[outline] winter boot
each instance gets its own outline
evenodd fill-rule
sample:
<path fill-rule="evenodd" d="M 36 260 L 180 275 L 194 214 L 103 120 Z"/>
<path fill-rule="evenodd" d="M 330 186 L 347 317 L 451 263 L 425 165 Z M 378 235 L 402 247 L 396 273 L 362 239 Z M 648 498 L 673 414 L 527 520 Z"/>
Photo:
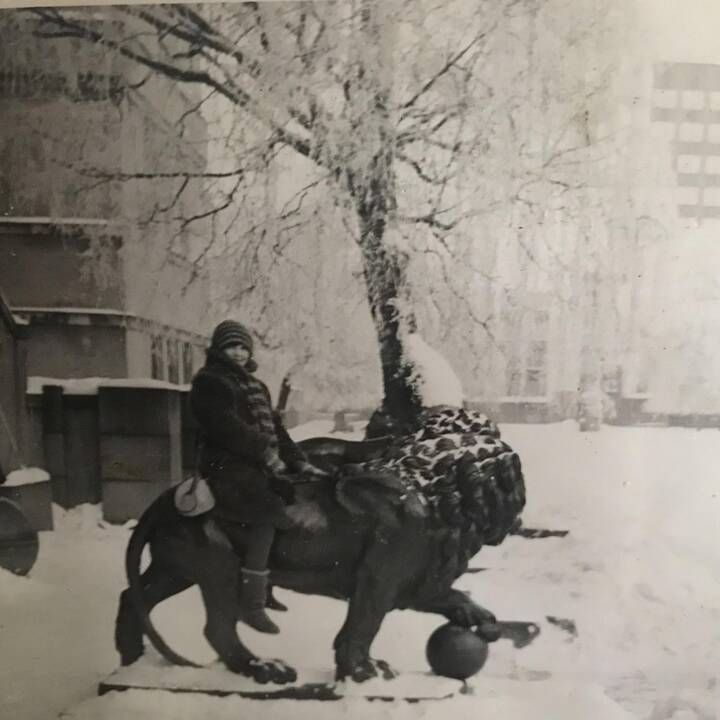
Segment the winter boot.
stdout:
<path fill-rule="evenodd" d="M 265 607 L 272 610 L 284 612 L 288 610 L 287 606 L 276 598 L 273 593 L 273 589 L 272 585 L 268 584 L 267 591 Z"/>
<path fill-rule="evenodd" d="M 239 619 L 258 631 L 273 634 L 279 634 L 279 629 L 265 613 L 265 606 L 266 602 L 269 570 L 259 571 L 242 568 L 241 572 L 242 580 L 240 599 L 240 610 Z"/>

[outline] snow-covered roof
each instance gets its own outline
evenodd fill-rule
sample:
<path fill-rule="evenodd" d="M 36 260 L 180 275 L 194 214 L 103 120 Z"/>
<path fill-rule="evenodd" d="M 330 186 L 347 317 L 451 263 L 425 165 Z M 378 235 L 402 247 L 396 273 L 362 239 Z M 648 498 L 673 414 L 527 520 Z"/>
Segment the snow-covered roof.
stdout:
<path fill-rule="evenodd" d="M 516 403 L 520 402 L 525 403 L 548 403 L 550 399 L 546 396 L 531 396 L 512 395 L 508 396 L 503 396 L 498 399 L 499 402 L 512 402 Z"/>
<path fill-rule="evenodd" d="M 550 402 L 550 398 L 542 395 L 536 396 L 510 395 L 506 395 L 506 396 L 474 398 L 469 399 L 470 403 L 478 404 L 517 403 L 546 403 Z"/>
<path fill-rule="evenodd" d="M 49 474 L 43 469 L 35 467 L 23 468 L 12 471 L 7 476 L 3 486 L 8 487 L 20 486 L 34 484 L 50 480 Z"/>
<path fill-rule="evenodd" d="M 36 316 L 49 315 L 61 320 L 63 316 L 92 316 L 98 318 L 112 319 L 112 324 L 125 323 L 132 328 L 137 324 L 143 327 L 149 327 L 156 331 L 171 332 L 178 338 L 199 345 L 204 345 L 209 341 L 207 336 L 196 332 L 171 325 L 146 317 L 140 316 L 133 312 L 111 308 L 35 306 L 13 306 L 11 310 L 21 325 L 27 325 L 29 317 Z"/>
<path fill-rule="evenodd" d="M 129 313 L 125 311 L 109 308 L 79 307 L 62 307 L 40 306 L 15 306 L 11 309 L 16 313 L 38 314 L 43 313 L 78 314 L 84 314 L 103 315 L 127 317 L 136 317 L 133 313 Z"/>
<path fill-rule="evenodd" d="M 32 225 L 33 224 L 61 225 L 84 226 L 110 226 L 118 224 L 113 221 L 100 218 L 76 218 L 54 217 L 37 217 L 33 216 L 21 217 L 5 216 L 0 218 L 0 224 Z"/>
<path fill-rule="evenodd" d="M 55 378 L 39 376 L 29 376 L 27 383 L 27 394 L 34 395 L 42 394 L 43 386 L 58 386 L 63 388 L 64 395 L 96 395 L 100 387 L 128 388 L 141 389 L 159 389 L 185 391 L 189 390 L 189 385 L 174 384 L 166 381 L 149 378 L 109 378 L 97 377 L 75 378 Z"/>

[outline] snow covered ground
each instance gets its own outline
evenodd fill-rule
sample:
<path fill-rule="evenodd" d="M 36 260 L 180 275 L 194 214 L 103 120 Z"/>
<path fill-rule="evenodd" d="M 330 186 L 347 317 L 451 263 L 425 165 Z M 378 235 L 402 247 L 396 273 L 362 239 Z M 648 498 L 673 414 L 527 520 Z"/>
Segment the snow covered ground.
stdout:
<path fill-rule="evenodd" d="M 117 595 L 124 585 L 122 560 L 128 529 L 103 525 L 96 509 L 86 507 L 58 517 L 57 531 L 42 534 L 40 558 L 29 579 L 0 572 L 0 715 L 18 720 L 46 720 L 73 706 L 72 718 L 86 720 L 267 717 L 425 718 L 476 717 L 579 719 L 706 720 L 720 716 L 720 683 L 716 678 L 720 655 L 720 548 L 718 541 L 720 440 L 717 431 L 657 428 L 603 428 L 600 432 L 581 434 L 570 422 L 550 425 L 505 425 L 502 434 L 522 455 L 528 489 L 527 526 L 569 529 L 568 537 L 530 540 L 512 536 L 499 548 L 484 549 L 472 563 L 489 570 L 464 576 L 457 584 L 505 619 L 534 620 L 543 630 L 532 646 L 519 650 L 503 640 L 493 646 L 488 664 L 471 683 L 475 694 L 420 705 L 374 703 L 353 699 L 335 703 L 239 700 L 129 691 L 93 699 L 97 683 L 117 667 L 112 638 Z M 331 641 L 343 617 L 343 603 L 278 591 L 291 612 L 274 616 L 284 631 L 279 638 L 262 636 L 243 628 L 243 636 L 255 650 L 310 668 L 331 668 Z M 438 617 L 398 611 L 389 616 L 375 644 L 374 653 L 404 671 L 425 670 L 424 646 L 429 633 L 443 621 Z M 198 594 L 192 590 L 158 608 L 154 619 L 178 650 L 206 663 L 214 658 L 201 636 L 203 620 Z M 314 424 L 297 429 L 296 436 L 328 434 L 330 424 Z M 568 625 L 551 624 L 547 616 L 575 621 L 576 637 Z"/>

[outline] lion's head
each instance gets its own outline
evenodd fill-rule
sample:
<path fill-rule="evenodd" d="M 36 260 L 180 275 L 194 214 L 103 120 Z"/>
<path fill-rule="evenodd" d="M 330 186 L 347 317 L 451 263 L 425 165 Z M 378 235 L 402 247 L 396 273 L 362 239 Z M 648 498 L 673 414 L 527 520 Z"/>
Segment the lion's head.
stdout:
<path fill-rule="evenodd" d="M 366 475 L 397 479 L 402 489 L 402 504 L 414 514 L 418 514 L 418 505 L 422 507 L 429 524 L 436 527 L 456 527 L 476 534 L 481 544 L 496 544 L 501 542 L 515 523 L 525 504 L 525 487 L 520 461 L 516 453 L 501 439 L 498 427 L 482 413 L 450 407 L 436 407 L 424 411 L 420 429 L 413 433 L 397 437 L 379 458 L 364 463 L 362 470 Z"/>

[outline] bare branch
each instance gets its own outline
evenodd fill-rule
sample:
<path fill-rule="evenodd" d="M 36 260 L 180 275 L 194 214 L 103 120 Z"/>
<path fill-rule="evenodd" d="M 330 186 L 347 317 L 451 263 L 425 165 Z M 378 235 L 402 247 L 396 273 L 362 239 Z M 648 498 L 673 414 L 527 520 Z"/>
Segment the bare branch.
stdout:
<path fill-rule="evenodd" d="M 163 206 L 156 204 L 155 209 L 153 212 L 153 217 L 157 214 L 164 214 L 175 208 L 180 200 L 182 195 L 187 188 L 190 181 L 190 178 L 184 178 L 180 184 L 178 189 L 169 203 Z"/>
<path fill-rule="evenodd" d="M 439 79 L 445 75 L 458 64 L 461 59 L 476 45 L 486 37 L 488 30 L 477 34 L 468 44 L 457 53 L 449 58 L 445 64 L 432 76 L 423 84 L 424 85 L 406 101 L 400 105 L 400 110 L 406 110 L 411 107 L 436 84 Z"/>
<path fill-rule="evenodd" d="M 275 132 L 279 140 L 302 155 L 312 159 L 310 142 L 299 137 L 286 128 L 279 125 L 271 119 L 271 112 L 263 110 L 262 103 L 257 102 L 249 93 L 233 83 L 219 81 L 207 72 L 173 64 L 154 58 L 146 48 L 142 48 L 143 52 L 137 52 L 129 48 L 123 43 L 107 37 L 103 34 L 84 25 L 71 22 L 60 11 L 43 9 L 31 10 L 45 21 L 56 25 L 60 30 L 51 37 L 73 37 L 103 44 L 124 56 L 159 73 L 172 80 L 181 82 L 206 85 L 233 103 L 245 109 Z M 39 36 L 48 37 L 47 33 L 38 30 Z"/>
<path fill-rule="evenodd" d="M 401 162 L 411 167 L 420 179 L 429 184 L 438 186 L 442 185 L 446 182 L 447 178 L 440 178 L 432 176 L 424 170 L 418 161 L 399 150 L 396 153 L 396 158 Z"/>
<path fill-rule="evenodd" d="M 225 172 L 213 172 L 209 171 L 197 172 L 180 171 L 174 172 L 113 172 L 103 171 L 87 167 L 85 168 L 74 165 L 65 164 L 65 167 L 72 169 L 88 177 L 96 178 L 111 181 L 142 180 L 165 179 L 182 179 L 189 180 L 194 178 L 199 179 L 219 179 L 230 178 L 244 175 L 246 170 L 241 168 Z"/>
<path fill-rule="evenodd" d="M 205 219 L 221 212 L 231 206 L 233 202 L 235 192 L 238 189 L 243 178 L 239 177 L 232 190 L 228 193 L 227 193 L 225 201 L 218 207 L 212 208 L 204 212 L 195 214 L 187 218 L 182 218 L 182 227 L 184 228 L 195 222 Z"/>
<path fill-rule="evenodd" d="M 494 346 L 499 347 L 497 341 L 490 327 L 491 315 L 485 318 L 481 318 L 471 304 L 466 293 L 458 291 L 455 287 L 455 283 L 454 274 L 449 273 L 446 263 L 446 259 L 438 252 L 428 248 L 423 251 L 426 254 L 436 257 L 439 261 L 444 283 L 443 288 L 449 290 L 456 302 L 460 304 L 474 324 L 482 328 Z"/>
<path fill-rule="evenodd" d="M 424 224 L 441 231 L 445 232 L 449 232 L 454 229 L 458 222 L 444 223 L 438 220 L 436 216 L 432 214 L 422 216 L 399 216 L 398 221 L 405 223 L 417 223 Z"/>

